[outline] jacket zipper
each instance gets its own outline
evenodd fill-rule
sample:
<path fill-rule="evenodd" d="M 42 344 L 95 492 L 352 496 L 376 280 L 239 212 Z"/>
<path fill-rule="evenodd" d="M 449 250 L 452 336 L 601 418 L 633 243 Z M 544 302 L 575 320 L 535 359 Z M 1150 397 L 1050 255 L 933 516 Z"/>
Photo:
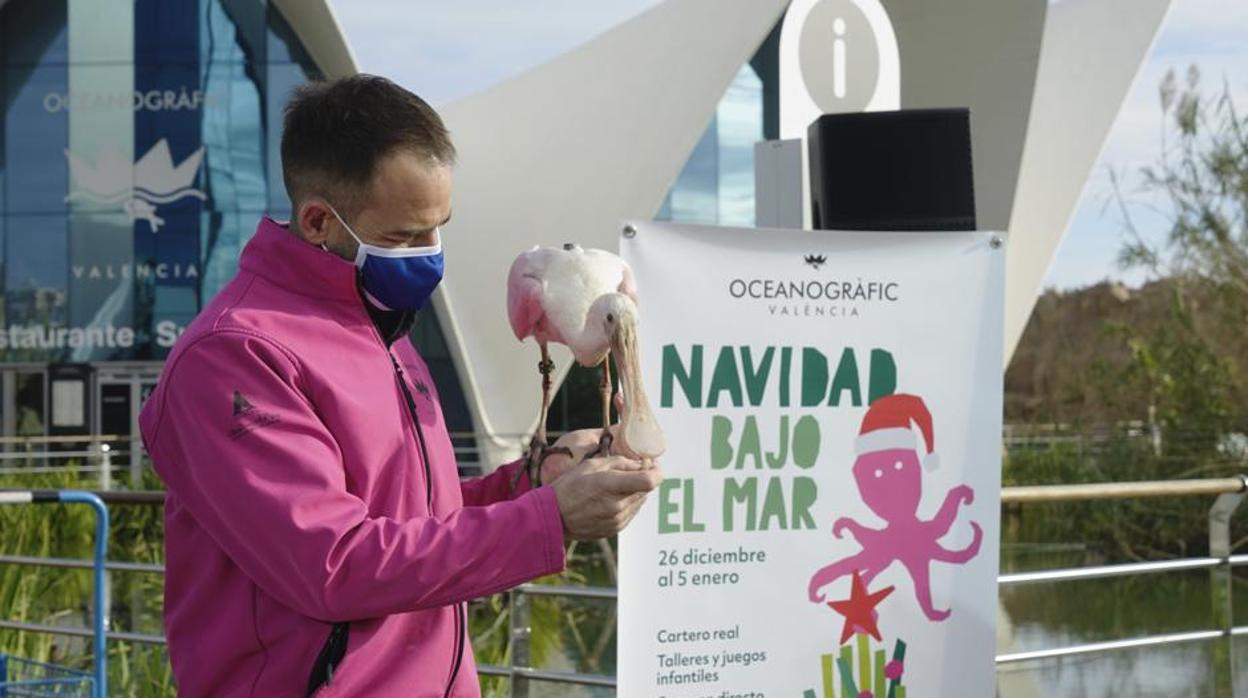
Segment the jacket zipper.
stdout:
<path fill-rule="evenodd" d="M 417 434 L 426 485 L 426 498 L 429 515 L 433 517 L 432 496 L 433 486 L 425 440 L 415 401 L 407 384 L 404 372 L 395 355 L 386 347 Z M 466 623 L 461 604 L 456 604 L 455 611 L 456 618 L 455 631 L 455 657 L 450 678 L 444 696 L 449 697 L 460 669 L 465 645 Z"/>
<path fill-rule="evenodd" d="M 463 604 L 456 604 L 456 624 L 457 652 L 456 657 L 448 684 L 443 698 L 450 698 L 459 672 L 461 668 L 462 662 L 464 645 L 466 637 L 466 622 Z"/>
<path fill-rule="evenodd" d="M 406 383 L 405 374 L 393 352 L 387 349 L 407 406 L 412 421 L 416 429 L 421 456 L 426 487 L 426 502 L 429 515 L 433 517 L 432 497 L 433 487 L 428 456 L 426 449 L 425 441 L 415 401 Z"/>
<path fill-rule="evenodd" d="M 305 695 L 310 697 L 316 693 L 319 688 L 331 685 L 335 669 L 340 665 L 346 653 L 349 634 L 349 622 L 340 622 L 333 625 L 326 641 L 315 661 L 308 683 Z"/>

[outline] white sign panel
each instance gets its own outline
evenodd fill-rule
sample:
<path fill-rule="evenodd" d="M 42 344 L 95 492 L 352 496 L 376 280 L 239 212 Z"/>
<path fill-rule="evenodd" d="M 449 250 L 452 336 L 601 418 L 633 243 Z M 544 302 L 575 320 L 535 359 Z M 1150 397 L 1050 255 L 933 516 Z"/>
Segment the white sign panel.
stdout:
<path fill-rule="evenodd" d="M 51 382 L 52 427 L 81 427 L 85 425 L 85 385 L 83 380 L 55 380 Z"/>
<path fill-rule="evenodd" d="M 623 696 L 694 697 L 907 698 L 993 695 L 999 515 L 1004 247 L 993 233 L 856 233 L 718 228 L 641 223 L 635 236 L 621 240 L 621 253 L 634 269 L 639 298 L 643 374 L 670 447 L 662 460 L 665 480 L 621 538 L 618 692 Z"/>
<path fill-rule="evenodd" d="M 893 110 L 900 109 L 900 63 L 896 38 L 887 13 L 879 0 L 792 0 L 781 28 L 779 55 L 780 138 L 805 138 L 808 126 L 822 114 Z"/>

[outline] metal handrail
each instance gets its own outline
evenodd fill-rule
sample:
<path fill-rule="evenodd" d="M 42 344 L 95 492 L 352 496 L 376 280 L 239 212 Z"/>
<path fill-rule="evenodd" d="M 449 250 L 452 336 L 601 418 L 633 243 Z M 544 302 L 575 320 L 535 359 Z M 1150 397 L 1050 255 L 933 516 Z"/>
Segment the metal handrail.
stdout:
<path fill-rule="evenodd" d="M 110 516 L 106 505 L 95 495 L 79 490 L 27 490 L 0 494 L 0 505 L 14 505 L 83 504 L 89 506 L 95 514 L 94 536 L 92 542 L 93 556 L 91 563 L 93 571 L 91 629 L 81 631 L 91 637 L 93 661 L 93 682 L 91 694 L 94 698 L 103 698 L 108 695 L 107 678 L 107 635 L 109 599 L 105 567 L 110 529 Z"/>
<path fill-rule="evenodd" d="M 1168 481 L 1129 482 L 1123 483 L 1097 483 L 1066 485 L 1016 486 L 1002 487 L 1001 504 L 1081 501 L 1107 499 L 1141 498 L 1207 495 L 1248 492 L 1248 475 L 1235 477 Z M 166 493 L 158 490 L 139 490 L 127 491 L 91 491 L 108 504 L 163 504 Z"/>
<path fill-rule="evenodd" d="M 998 585 L 1005 586 L 1110 578 L 1146 574 L 1207 569 L 1228 564 L 1232 567 L 1248 566 L 1248 555 L 1236 555 L 1228 559 L 1210 558 L 1197 558 L 1103 566 L 1059 569 L 998 575 Z M 603 600 L 616 600 L 619 594 L 615 587 L 524 584 L 517 588 L 518 592 L 534 596 L 549 596 Z M 92 569 L 91 560 L 70 558 L 47 558 L 31 556 L 0 555 L 0 564 L 71 569 Z M 133 573 L 165 574 L 165 566 L 157 563 L 141 563 L 110 561 L 106 563 L 106 570 Z"/>
<path fill-rule="evenodd" d="M 998 576 L 998 585 L 1009 586 L 1036 583 L 1108 578 L 1146 574 L 1201 569 L 1208 569 L 1228 564 L 1232 567 L 1248 565 L 1248 555 L 1237 555 L 1226 559 L 1209 557 L 1088 567 L 1048 570 L 1005 574 Z"/>
<path fill-rule="evenodd" d="M 1228 521 L 1237 504 L 1248 495 L 1248 476 L 1192 480 L 1009 487 L 1002 488 L 1001 504 L 1020 504 L 1188 496 L 1219 496 L 1210 514 L 1211 555 L 1206 557 L 1000 574 L 997 581 L 1000 586 L 1046 583 L 1208 569 L 1214 576 L 1216 629 L 1204 629 L 997 655 L 996 665 L 1143 647 L 1213 640 L 1248 634 L 1248 626 L 1234 626 L 1231 621 L 1229 601 L 1230 569 L 1248 565 L 1248 554 L 1230 555 Z M 562 585 L 525 584 L 511 590 L 511 635 L 513 643 L 512 666 L 478 665 L 480 675 L 506 677 L 512 681 L 512 695 L 527 696 L 530 681 L 614 688 L 618 684 L 612 676 L 540 669 L 525 666 L 529 661 L 530 614 L 527 596 L 554 596 L 612 601 L 618 597 L 617 588 Z M 164 505 L 165 493 L 157 491 L 107 491 L 95 493 L 108 504 Z M 71 568 L 91 568 L 91 560 L 0 555 L 0 564 L 32 565 Z M 68 635 L 90 634 L 81 629 L 0 620 L 0 628 Z M 113 571 L 164 574 L 164 565 L 114 561 L 106 564 Z M 108 632 L 108 640 L 164 644 L 164 636 L 138 633 Z M 1227 678 L 1218 685 L 1230 687 L 1233 677 L 1228 658 L 1214 661 Z"/>
<path fill-rule="evenodd" d="M 615 678 L 607 675 L 547 670 L 524 667 L 502 667 L 495 665 L 478 665 L 477 669 L 479 674 L 490 676 L 517 678 L 555 683 L 600 687 L 616 688 L 617 682 Z"/>
<path fill-rule="evenodd" d="M 0 445 L 45 444 L 74 443 L 123 442 L 131 440 L 130 436 L 106 434 L 101 435 L 59 436 L 0 436 Z"/>
<path fill-rule="evenodd" d="M 167 495 L 161 491 L 133 490 L 99 490 L 101 491 L 91 491 L 107 504 L 111 505 L 116 504 L 163 506 Z M 0 488 L 0 492 L 10 491 L 10 489 Z"/>
<path fill-rule="evenodd" d="M 0 628 L 46 634 L 80 637 L 93 637 L 94 633 L 89 629 L 64 626 L 57 626 L 4 620 L 0 620 Z M 119 631 L 106 631 L 105 635 L 108 640 L 134 642 L 147 644 L 162 645 L 166 644 L 165 638 L 160 635 L 156 635 Z"/>
<path fill-rule="evenodd" d="M 91 560 L 71 558 L 49 558 L 33 556 L 5 555 L 0 555 L 0 564 L 12 564 L 22 566 L 33 566 L 74 569 L 93 569 L 93 564 Z M 164 574 L 165 568 L 163 564 L 114 561 L 105 561 L 105 569 L 109 571 Z"/>
<path fill-rule="evenodd" d="M 1074 484 L 1003 487 L 1001 499 L 1002 504 L 1128 499 L 1244 493 L 1248 488 L 1248 476 L 1237 477 L 1166 481 Z"/>
<path fill-rule="evenodd" d="M 522 592 L 530 595 L 615 600 L 618 595 L 617 589 L 613 587 L 599 587 L 559 585 L 524 584 L 517 588 Z"/>
<path fill-rule="evenodd" d="M 994 660 L 997 665 L 1117 650 L 1219 639 L 1226 636 L 1226 632 L 1219 630 L 1203 630 L 1150 636 L 1134 639 L 1110 641 L 1058 648 L 998 655 Z M 1233 629 L 1248 633 L 1248 625 Z"/>
<path fill-rule="evenodd" d="M 98 451 L 84 450 L 82 451 L 29 452 L 16 451 L 0 453 L 0 460 L 23 460 L 46 459 L 92 458 L 98 456 Z M 38 472 L 39 468 L 23 469 L 33 472 Z"/>

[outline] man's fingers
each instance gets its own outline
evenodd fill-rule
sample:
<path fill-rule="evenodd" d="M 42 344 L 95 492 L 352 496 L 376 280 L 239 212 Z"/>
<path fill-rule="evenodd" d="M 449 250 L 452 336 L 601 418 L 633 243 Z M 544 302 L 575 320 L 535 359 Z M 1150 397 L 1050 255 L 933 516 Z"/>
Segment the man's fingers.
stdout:
<path fill-rule="evenodd" d="M 606 479 L 608 491 L 618 494 L 644 493 L 653 490 L 663 479 L 660 471 L 657 467 L 634 470 L 613 469 L 602 474 Z"/>
<path fill-rule="evenodd" d="M 628 513 L 628 518 L 631 519 L 638 511 L 644 503 L 649 493 L 644 492 L 628 496 L 625 502 L 624 508 Z"/>
<path fill-rule="evenodd" d="M 592 464 L 592 471 L 599 471 L 610 470 L 621 471 L 636 471 L 646 469 L 652 466 L 652 461 L 639 461 L 623 456 L 613 455 L 592 458 L 584 460 L 586 464 Z"/>
<path fill-rule="evenodd" d="M 611 470 L 626 472 L 646 470 L 651 469 L 653 466 L 641 461 L 621 457 L 619 458 L 612 458 L 609 465 Z"/>
<path fill-rule="evenodd" d="M 564 472 L 553 485 L 556 489 L 568 537 L 578 540 L 589 540 L 611 535 L 619 531 L 631 521 L 644 503 L 645 496 L 659 485 L 663 475 L 654 465 L 619 456 L 586 459 L 574 467 Z"/>
<path fill-rule="evenodd" d="M 626 496 L 620 511 L 616 516 L 617 526 L 621 530 L 628 525 L 637 514 L 644 503 L 648 494 L 644 492 Z"/>
<path fill-rule="evenodd" d="M 572 461 L 578 463 L 584 460 L 587 455 L 594 451 L 597 447 L 597 441 L 593 442 L 579 443 L 570 444 L 569 448 L 572 452 Z"/>
<path fill-rule="evenodd" d="M 566 446 L 575 449 L 596 448 L 601 434 L 601 430 L 591 429 L 582 429 L 568 432 L 559 437 L 555 443 L 558 446 Z"/>

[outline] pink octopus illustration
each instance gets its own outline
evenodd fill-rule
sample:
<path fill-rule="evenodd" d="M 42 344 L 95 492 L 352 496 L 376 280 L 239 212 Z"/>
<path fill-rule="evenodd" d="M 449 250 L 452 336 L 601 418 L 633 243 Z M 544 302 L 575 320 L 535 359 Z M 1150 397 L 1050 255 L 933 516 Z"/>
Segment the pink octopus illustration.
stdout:
<path fill-rule="evenodd" d="M 869 407 L 856 443 L 858 455 L 853 467 L 853 474 L 864 503 L 886 523 L 882 529 L 871 528 L 847 517 L 838 518 L 833 524 L 832 534 L 839 539 L 848 531 L 862 547 L 859 552 L 829 564 L 816 572 L 809 582 L 809 599 L 817 604 L 824 600 L 822 588 L 857 571 L 865 585 L 895 562 L 900 562 L 911 577 L 920 608 L 931 621 L 943 621 L 952 611 L 936 609 L 933 604 L 929 573 L 932 561 L 963 565 L 979 553 L 983 536 L 981 527 L 972 521 L 973 541 L 961 550 L 949 550 L 938 541 L 949 532 L 958 516 L 959 506 L 973 503 L 974 491 L 965 484 L 956 486 L 948 492 L 940 509 L 931 520 L 920 520 L 917 512 L 922 499 L 922 466 L 936 467 L 931 416 L 921 398 L 913 395 L 897 394 L 880 398 Z M 921 464 L 910 422 L 917 424 L 927 446 L 927 453 Z"/>

